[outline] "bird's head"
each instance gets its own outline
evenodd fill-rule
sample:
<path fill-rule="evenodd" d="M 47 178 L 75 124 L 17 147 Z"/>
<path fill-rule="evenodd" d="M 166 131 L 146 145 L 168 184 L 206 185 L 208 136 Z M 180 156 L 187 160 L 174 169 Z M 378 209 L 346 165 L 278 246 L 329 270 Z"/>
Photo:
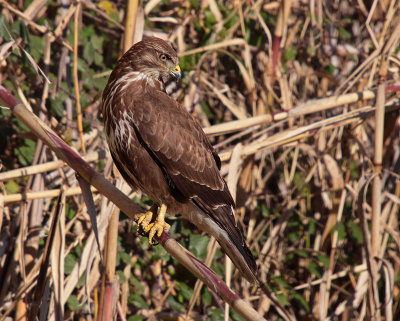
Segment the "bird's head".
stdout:
<path fill-rule="evenodd" d="M 132 71 L 144 73 L 149 77 L 162 81 L 165 84 L 171 81 L 179 81 L 181 77 L 181 69 L 179 65 L 179 59 L 175 50 L 164 40 L 157 38 L 147 38 L 137 43 L 121 58 L 120 63 L 127 67 Z"/>

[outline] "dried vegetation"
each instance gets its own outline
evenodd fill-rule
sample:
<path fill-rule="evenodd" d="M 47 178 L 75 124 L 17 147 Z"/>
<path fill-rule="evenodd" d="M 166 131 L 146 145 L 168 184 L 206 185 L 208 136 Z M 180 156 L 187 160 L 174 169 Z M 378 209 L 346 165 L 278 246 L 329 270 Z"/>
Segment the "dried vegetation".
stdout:
<path fill-rule="evenodd" d="M 257 258 L 261 276 L 286 312 L 233 271 L 214 242 L 185 222 L 171 218 L 171 235 L 228 281 L 232 288 L 268 320 L 399 320 L 400 235 L 398 218 L 400 190 L 399 170 L 400 2 L 394 0 L 360 1 L 184 1 L 109 2 L 34 0 L 30 2 L 0 0 L 0 80 L 7 88 L 99 171 L 143 207 L 149 206 L 148 200 L 139 193 L 130 191 L 113 170 L 99 118 L 100 97 L 110 71 L 124 47 L 144 36 L 157 36 L 173 41 L 180 55 L 184 78 L 179 88 L 170 88 L 172 95 L 197 116 L 223 159 L 222 170 L 236 199 L 238 220 L 244 227 L 248 244 Z M 99 312 L 102 275 L 112 275 L 115 261 L 115 283 L 119 288 L 116 305 L 120 320 L 168 320 L 187 315 L 193 320 L 223 320 L 223 303 L 181 266 L 160 246 L 148 248 L 147 239 L 137 237 L 130 219 L 114 216 L 114 242 L 111 229 L 105 239 L 109 214 L 119 212 L 104 196 L 94 192 L 94 205 L 98 214 L 100 247 L 106 244 L 105 271 L 98 251 L 86 204 L 73 171 L 4 107 L 0 113 L 2 171 L 0 175 L 0 320 L 51 319 L 92 320 Z M 241 320 L 237 313 L 230 311 L 232 320 Z M 126 5 L 132 15 L 124 17 Z M 60 220 L 52 224 L 55 214 Z"/>

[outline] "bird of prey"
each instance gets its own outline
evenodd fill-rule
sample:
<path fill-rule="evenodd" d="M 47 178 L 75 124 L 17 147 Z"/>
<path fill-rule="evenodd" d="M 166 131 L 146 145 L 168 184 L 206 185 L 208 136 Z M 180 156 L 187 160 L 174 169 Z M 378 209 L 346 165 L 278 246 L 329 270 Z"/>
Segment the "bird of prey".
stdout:
<path fill-rule="evenodd" d="M 168 230 L 169 226 L 165 221 L 166 210 L 171 214 L 180 214 L 199 228 L 215 237 L 224 251 L 228 255 L 244 277 L 252 283 L 257 283 L 255 259 L 246 245 L 243 235 L 235 220 L 233 209 L 235 205 L 226 183 L 219 172 L 221 164 L 220 159 L 196 119 L 182 106 L 167 94 L 165 87 L 169 82 L 181 80 L 181 72 L 177 52 L 166 42 L 158 38 L 149 38 L 135 44 L 119 60 L 110 77 L 103 93 L 102 111 L 107 139 L 114 162 L 122 175 L 132 188 L 139 189 L 148 196 L 160 210 L 157 215 L 155 211 L 144 213 L 138 221 L 138 228 L 149 234 L 149 243 L 155 235 L 160 236 L 163 230 Z"/>

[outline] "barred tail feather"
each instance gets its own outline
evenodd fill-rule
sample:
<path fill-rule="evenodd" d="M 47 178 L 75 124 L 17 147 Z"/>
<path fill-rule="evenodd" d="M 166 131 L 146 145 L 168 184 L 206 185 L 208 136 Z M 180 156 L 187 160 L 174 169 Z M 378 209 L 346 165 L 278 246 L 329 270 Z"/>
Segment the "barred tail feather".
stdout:
<path fill-rule="evenodd" d="M 200 229 L 215 237 L 225 253 L 229 256 L 233 263 L 239 270 L 242 275 L 252 284 L 258 284 L 259 282 L 257 276 L 257 269 L 255 259 L 241 236 L 239 241 L 237 238 L 237 233 L 230 234 L 206 214 L 196 206 L 193 204 L 188 212 L 183 213 L 184 217 L 196 225 Z M 241 235 L 240 231 L 235 227 L 240 235 Z"/>

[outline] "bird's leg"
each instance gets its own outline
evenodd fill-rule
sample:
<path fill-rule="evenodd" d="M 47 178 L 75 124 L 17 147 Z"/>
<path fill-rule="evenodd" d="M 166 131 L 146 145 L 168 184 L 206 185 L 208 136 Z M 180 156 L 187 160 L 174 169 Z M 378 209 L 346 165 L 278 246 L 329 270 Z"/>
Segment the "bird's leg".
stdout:
<path fill-rule="evenodd" d="M 159 212 L 156 218 L 155 222 L 150 224 L 143 229 L 145 232 L 149 232 L 149 242 L 150 246 L 153 242 L 152 239 L 156 234 L 159 238 L 164 230 L 166 231 L 167 233 L 170 228 L 169 224 L 165 222 L 165 216 L 167 208 L 165 204 L 162 204 L 160 208 Z"/>
<path fill-rule="evenodd" d="M 145 229 L 151 222 L 153 218 L 153 217 L 157 211 L 158 206 L 155 204 L 153 204 L 149 210 L 147 212 L 134 215 L 138 218 L 137 223 L 137 233 L 143 235 L 141 236 L 145 236 L 145 234 L 143 233 Z"/>
<path fill-rule="evenodd" d="M 154 211 L 153 206 L 150 211 L 146 213 L 142 214 L 138 221 L 138 232 L 141 228 L 144 232 L 149 233 L 149 244 L 152 245 L 153 243 L 153 238 L 156 234 L 159 238 L 164 230 L 167 232 L 170 228 L 169 224 L 165 222 L 165 216 L 167 208 L 165 204 L 162 204 L 156 218 L 155 222 L 151 223 L 153 217 Z"/>

